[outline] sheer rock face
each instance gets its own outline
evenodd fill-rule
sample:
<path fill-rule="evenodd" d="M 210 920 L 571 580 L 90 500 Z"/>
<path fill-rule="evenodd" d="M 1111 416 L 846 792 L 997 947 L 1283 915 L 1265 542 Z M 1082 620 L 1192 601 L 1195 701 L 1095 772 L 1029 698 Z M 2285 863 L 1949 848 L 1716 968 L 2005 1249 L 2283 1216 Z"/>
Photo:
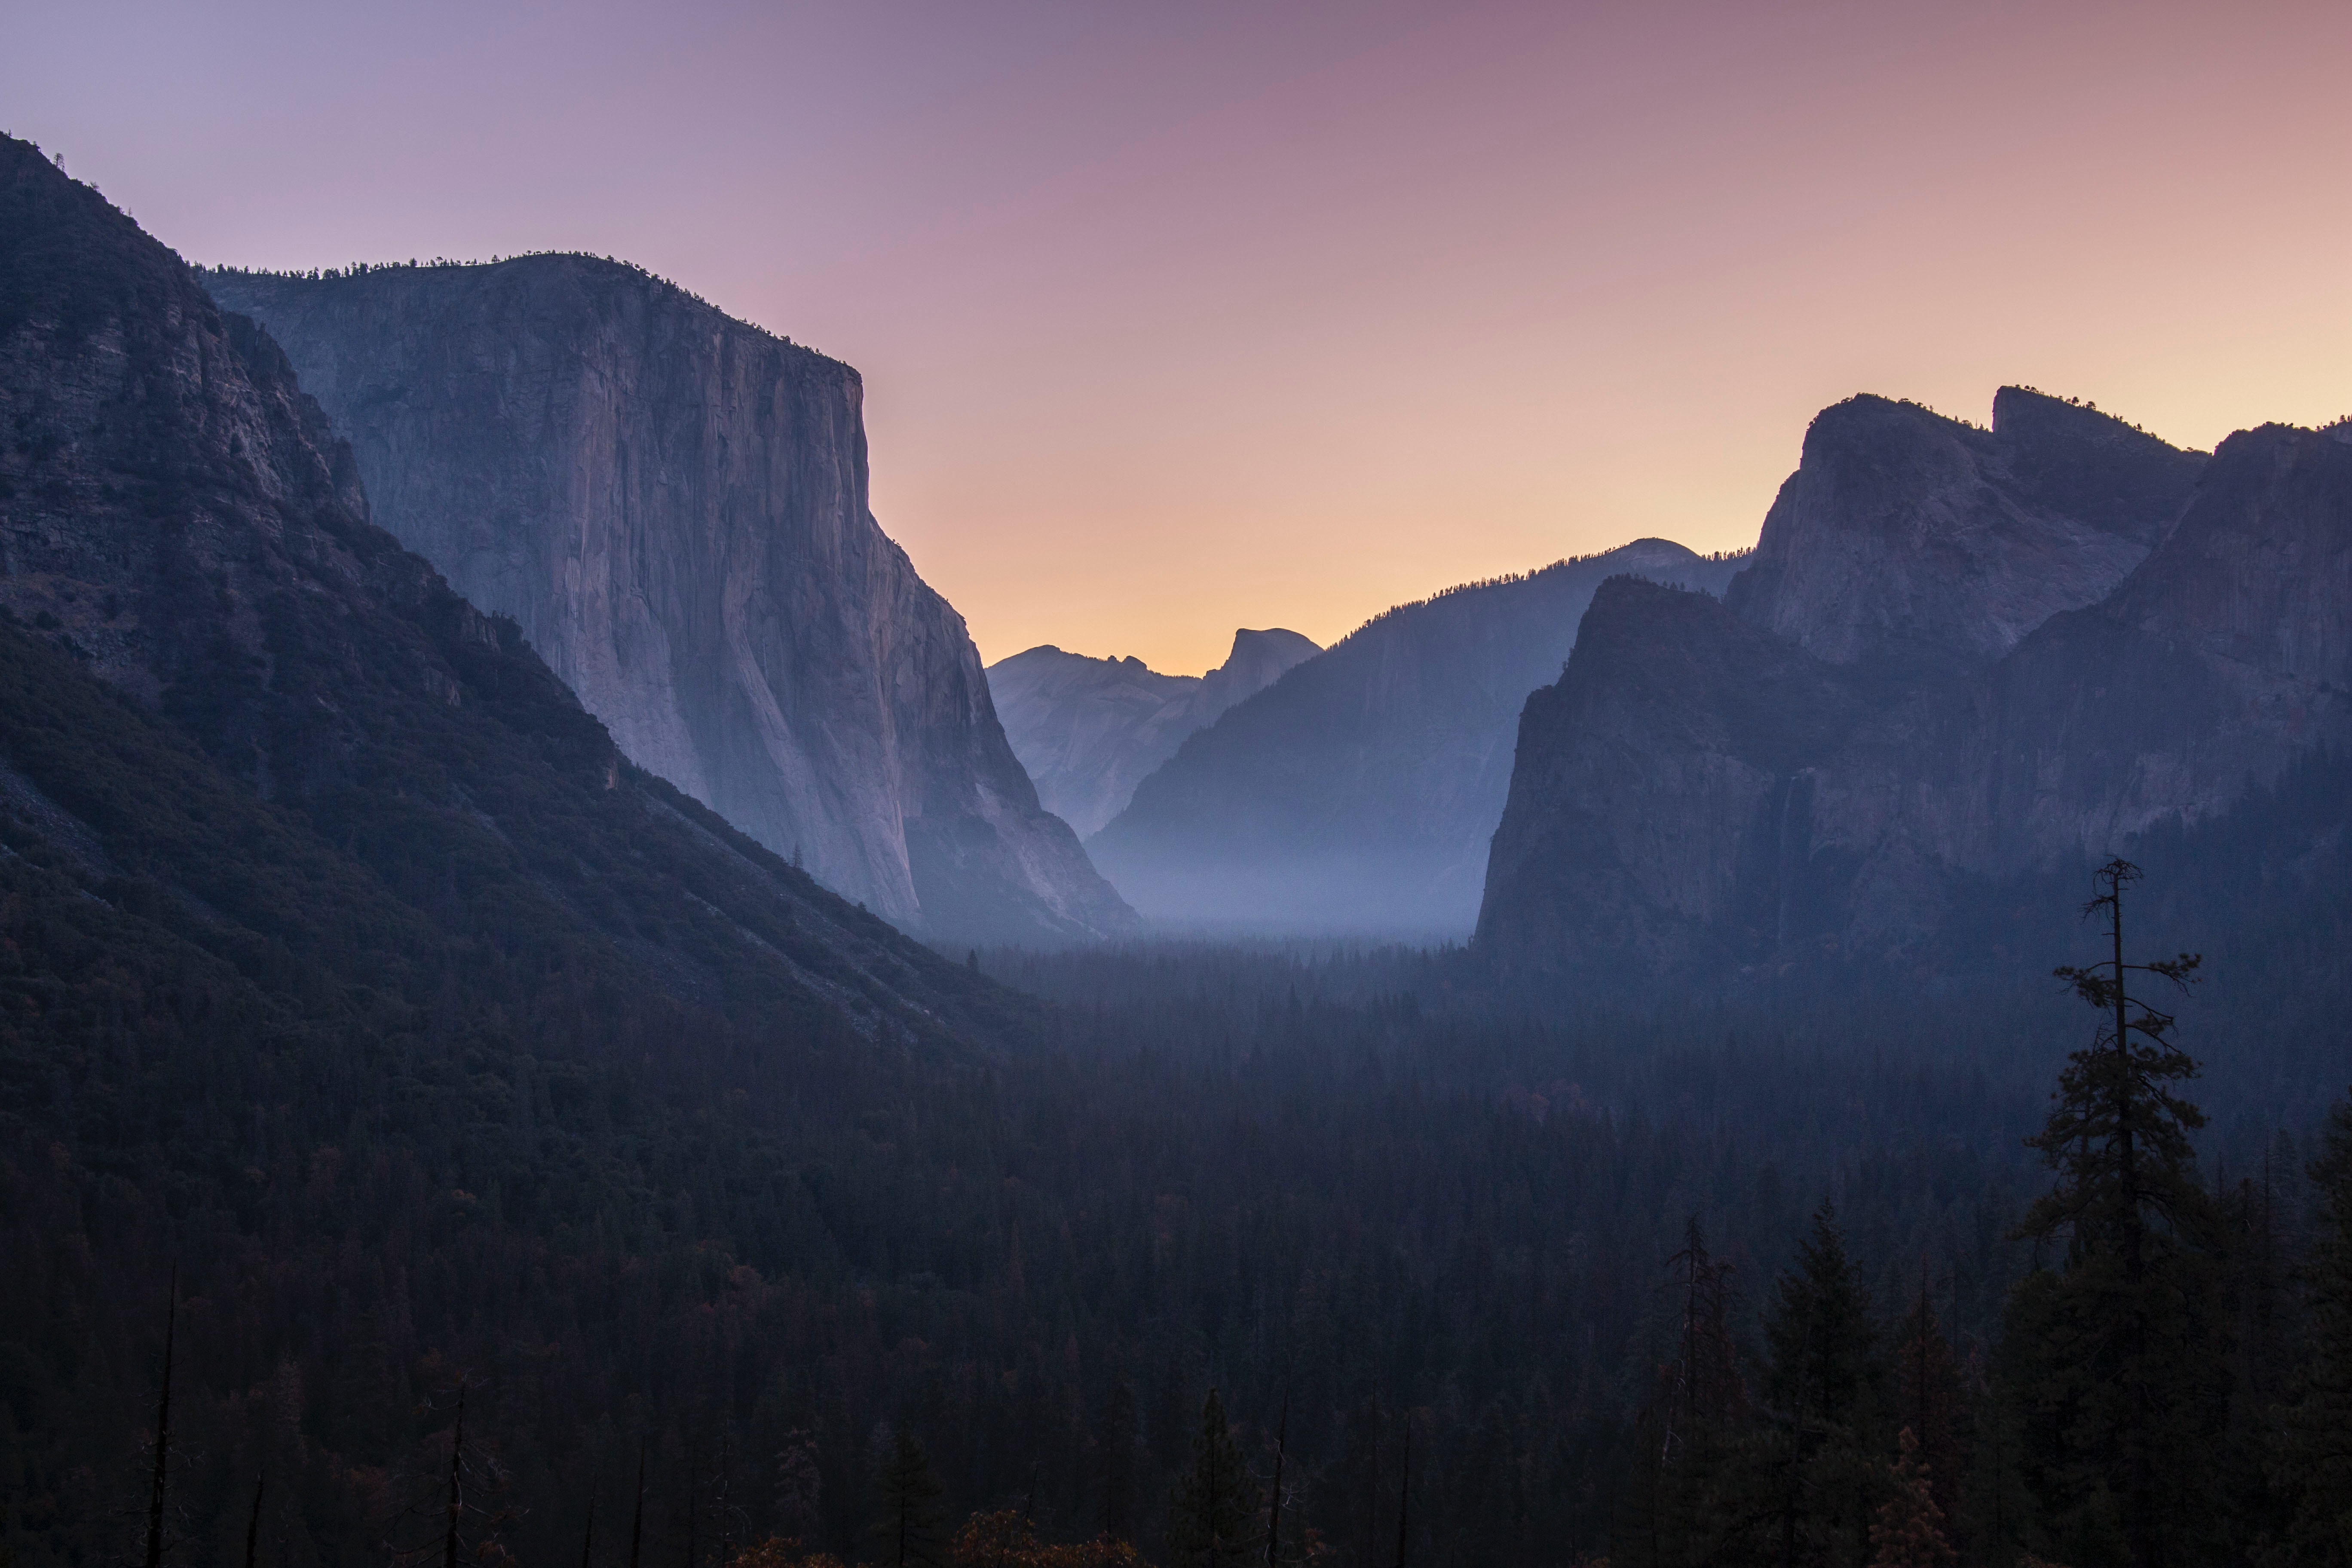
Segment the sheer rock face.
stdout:
<path fill-rule="evenodd" d="M 320 280 L 215 272 L 205 277 L 217 300 L 264 322 L 351 443 L 380 523 L 434 563 L 475 603 L 509 616 L 628 754 L 849 897 L 926 935 L 1028 938 L 1099 934 L 1132 921 L 1065 825 L 1045 811 L 1000 730 L 978 657 L 961 621 L 869 515 L 861 381 L 851 368 L 740 322 L 633 268 L 582 257 L 538 257 L 488 266 L 388 268 Z"/>
<path fill-rule="evenodd" d="M 976 977 L 829 892 L 624 760 L 611 739 L 506 622 L 459 598 L 430 563 L 373 523 L 352 457 L 266 331 L 215 304 L 181 259 L 26 142 L 0 136 L 0 601 L 15 640 L 29 633 L 71 657 L 68 673 L 11 687 L 53 705 L 9 711 L 12 728 L 44 731 L 26 755 L 0 755 L 0 797 L 88 873 L 113 871 L 188 910 L 225 952 L 267 953 L 299 968 L 311 949 L 401 953 L 409 921 L 441 931 L 452 973 L 482 954 L 565 953 L 597 981 L 699 1008 L 730 1008 L 802 1038 L 830 1023 L 895 1043 L 963 1037 L 990 1002 Z M 131 755 L 109 749 L 141 710 L 137 745 L 163 733 L 171 773 L 122 782 Z M 435 998 L 446 975 L 368 974 L 382 998 Z M 366 929 L 320 931 L 257 889 L 299 890 L 313 918 Z M 320 971 L 321 995 L 361 977 Z M 384 1001 L 382 1017 L 406 1018 L 407 1003 Z"/>
<path fill-rule="evenodd" d="M 1389 612 L 1292 670 L 1188 740 L 1167 763 L 1139 784 L 1127 810 L 1088 842 L 1099 866 L 1145 915 L 1184 922 L 1244 922 L 1285 931 L 1463 933 L 1474 923 L 1490 837 L 1504 808 L 1516 719 L 1530 690 L 1557 678 L 1597 585 L 1621 573 L 1718 593 L 1740 563 L 1703 558 L 1670 542 L 1645 539 L 1601 555 L 1556 564 L 1517 579 L 1469 586 Z"/>
<path fill-rule="evenodd" d="M 2008 629 L 2055 577 L 2005 594 L 1978 556 L 1947 559 L 1966 618 L 1943 611 L 1873 621 L 1828 594 L 1809 620 L 1789 584 L 1831 582 L 1853 562 L 1884 561 L 1885 506 L 1779 541 L 1776 583 L 1740 579 L 1724 605 L 1613 583 L 1598 596 L 1561 682 L 1528 701 L 1508 807 L 1496 844 L 1477 942 L 1498 961 L 1528 968 L 1652 973 L 1832 957 L 1933 963 L 1929 941 L 1971 890 L 2115 851 L 2136 835 L 2218 816 L 2313 747 L 2352 742 L 2352 433 L 2265 427 L 2225 441 L 2170 516 L 2148 520 L 2169 493 L 2171 459 L 2109 466 L 2145 438 L 2084 423 L 2084 411 L 2006 394 L 2001 406 L 2051 418 L 2057 434 L 2008 470 L 2031 474 L 2042 517 L 2028 564 L 2074 523 L 2087 556 L 2109 560 L 2116 539 L 2157 536 L 2137 565 L 2092 604 L 2057 609 L 2014 640 Z M 1922 593 L 1936 580 L 1914 569 L 1898 584 Z"/>
<path fill-rule="evenodd" d="M 1748 622 L 1839 665 L 1869 659 L 1915 670 L 1997 658 L 2052 615 L 2101 599 L 2140 561 L 2184 501 L 2202 460 L 2091 410 L 2013 387 L 1998 395 L 1991 431 L 1979 430 L 1913 405 L 1864 395 L 1825 410 L 1809 429 L 1800 468 L 1784 485 L 1765 521 L 1753 563 L 1732 586 L 1726 601 Z"/>
<path fill-rule="evenodd" d="M 1227 661 L 1203 677 L 1160 675 L 1136 658 L 1094 658 L 1043 645 L 987 667 L 992 694 L 1013 749 L 1035 782 L 1042 803 L 1083 837 L 1096 832 L 1125 808 L 1138 783 L 1171 756 L 1185 738 L 1319 650 L 1312 641 L 1292 631 L 1238 629 Z"/>

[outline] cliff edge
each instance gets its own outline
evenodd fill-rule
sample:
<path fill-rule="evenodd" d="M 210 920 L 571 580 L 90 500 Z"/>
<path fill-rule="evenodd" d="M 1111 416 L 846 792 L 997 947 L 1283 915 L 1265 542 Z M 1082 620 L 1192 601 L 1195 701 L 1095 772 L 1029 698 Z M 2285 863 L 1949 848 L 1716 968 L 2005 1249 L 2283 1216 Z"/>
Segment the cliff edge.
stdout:
<path fill-rule="evenodd" d="M 633 760 L 710 806 L 756 839 L 891 921 L 940 940 L 1079 938 L 1123 929 L 1133 918 L 1064 824 L 1045 810 L 1000 729 L 977 653 L 961 620 L 870 516 L 861 379 L 850 367 L 743 323 L 636 268 L 581 256 L 538 256 L 489 265 L 378 268 L 314 278 L 213 271 L 203 276 L 216 300 L 264 324 L 351 445 L 377 520 L 483 608 L 508 615 Z"/>

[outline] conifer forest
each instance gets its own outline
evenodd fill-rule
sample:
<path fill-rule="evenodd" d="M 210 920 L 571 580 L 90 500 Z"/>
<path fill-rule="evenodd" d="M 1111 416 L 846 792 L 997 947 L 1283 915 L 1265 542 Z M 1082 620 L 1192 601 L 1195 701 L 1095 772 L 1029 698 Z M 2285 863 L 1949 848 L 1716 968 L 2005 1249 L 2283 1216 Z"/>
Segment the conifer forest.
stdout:
<path fill-rule="evenodd" d="M 2264 1020 L 2301 1021 L 2192 954 L 2150 952 L 2128 917 L 2159 901 L 2124 862 L 2104 868 L 2062 970 L 1968 1002 L 1909 994 L 1560 1016 L 1465 982 L 1458 953 L 1186 946 L 970 955 L 982 970 L 1043 998 L 1029 1042 L 981 1058 L 845 1053 L 819 1037 L 793 1064 L 757 1060 L 708 1025 L 661 1056 L 633 1047 L 625 999 L 600 1005 L 561 984 L 493 1036 L 454 996 L 372 1058 L 306 1063 L 289 1043 L 259 1052 L 248 992 L 194 953 L 105 931 L 101 910 L 41 927 L 42 872 L 21 856 L 0 868 L 12 879 L 0 1447 L 15 1562 L 785 1563 L 2107 1563 L 2343 1561 L 2352 1466 L 2352 1110 L 2298 1123 L 2215 1060 L 2212 993 L 2231 991 Z M 2339 1065 L 2321 1022 L 2311 1052 L 2263 1054 L 2294 1085 Z M 32 980 L 32 943 L 79 945 Z"/>

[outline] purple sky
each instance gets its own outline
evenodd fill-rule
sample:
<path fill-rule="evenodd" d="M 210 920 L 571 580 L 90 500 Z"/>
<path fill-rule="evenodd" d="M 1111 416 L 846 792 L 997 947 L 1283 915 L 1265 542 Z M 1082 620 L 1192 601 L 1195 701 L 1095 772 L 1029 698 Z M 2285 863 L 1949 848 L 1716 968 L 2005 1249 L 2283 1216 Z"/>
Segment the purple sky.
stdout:
<path fill-rule="evenodd" d="M 1288 625 L 1327 642 L 1393 601 L 1652 532 L 1708 550 L 1748 543 L 1815 408 L 1859 390 L 1911 397 L 1979 421 L 2005 380 L 2091 399 L 2174 440 L 2200 446 L 2265 418 L 2315 423 L 2352 411 L 2352 6 L 1882 4 L 1483 6 L 1149 5 L 46 5 L 0 0 L 0 128 L 37 141 L 192 259 L 281 267 L 570 247 L 628 258 L 866 373 L 877 514 L 965 616 L 990 659 L 1043 641 L 1195 671 L 1220 658 L 1234 626 Z"/>

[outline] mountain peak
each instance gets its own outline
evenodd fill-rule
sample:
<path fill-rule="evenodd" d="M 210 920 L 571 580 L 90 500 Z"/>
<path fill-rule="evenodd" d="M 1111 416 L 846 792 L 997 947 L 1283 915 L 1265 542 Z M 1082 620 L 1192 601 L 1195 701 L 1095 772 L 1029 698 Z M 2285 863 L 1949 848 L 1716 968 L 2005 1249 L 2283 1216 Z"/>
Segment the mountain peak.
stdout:
<path fill-rule="evenodd" d="M 2013 387 L 1996 399 L 1996 430 L 1984 430 L 1910 403 L 1862 395 L 1822 411 L 1809 426 L 1801 463 L 1767 515 L 1753 565 L 1736 581 L 1727 602 L 1748 621 L 1836 664 L 1887 659 L 1903 666 L 1966 665 L 1998 657 L 2053 614 L 2090 604 L 2116 587 L 2179 513 L 2203 462 L 2103 414 Z"/>

